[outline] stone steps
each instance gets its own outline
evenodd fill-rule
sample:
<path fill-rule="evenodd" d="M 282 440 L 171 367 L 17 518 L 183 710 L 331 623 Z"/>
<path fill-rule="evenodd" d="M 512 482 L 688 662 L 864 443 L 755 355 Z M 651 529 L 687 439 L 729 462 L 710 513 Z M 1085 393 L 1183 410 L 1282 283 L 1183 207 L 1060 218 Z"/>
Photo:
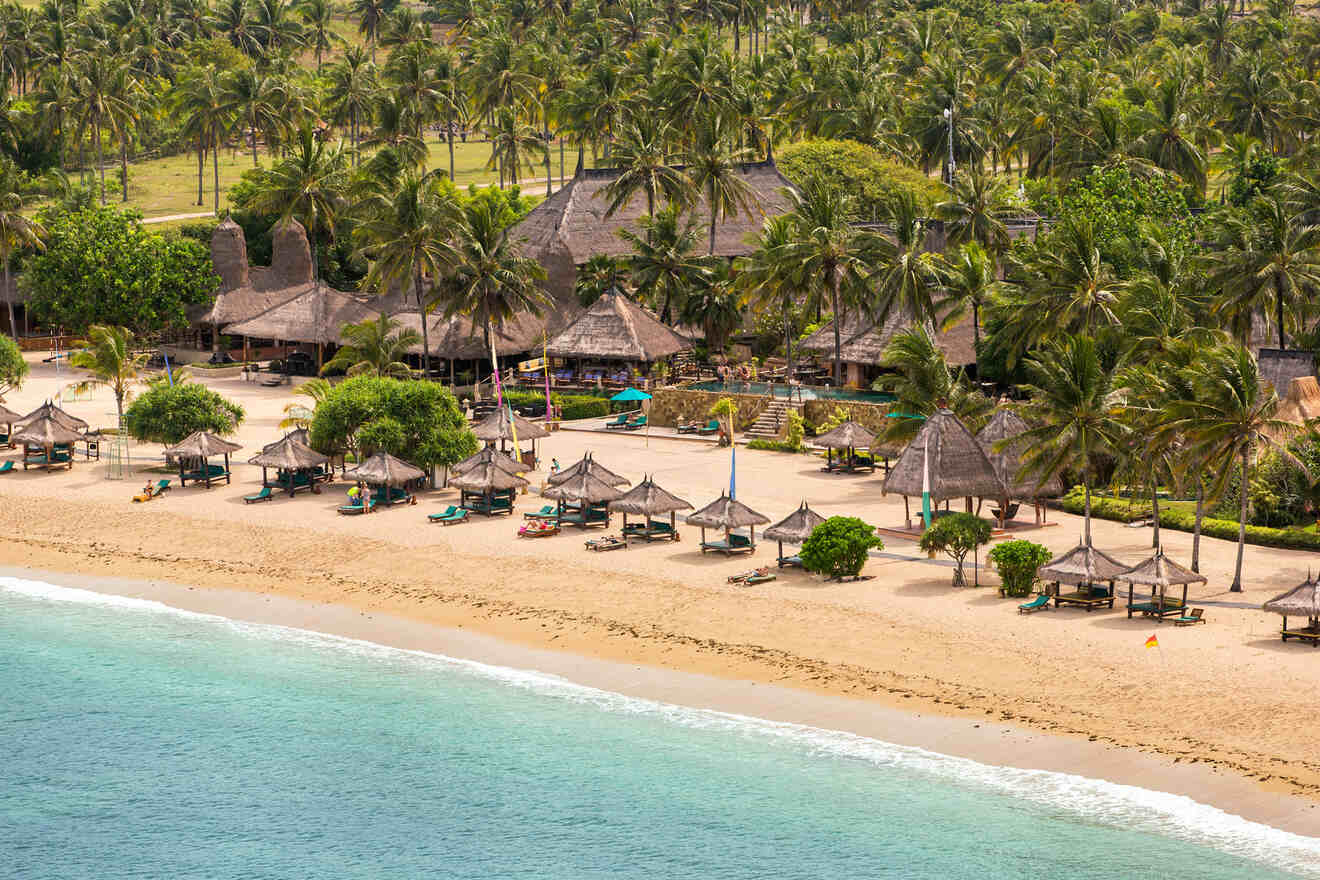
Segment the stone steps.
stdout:
<path fill-rule="evenodd" d="M 782 428 L 787 422 L 787 416 L 790 409 L 798 409 L 783 402 L 776 401 L 771 403 L 762 411 L 754 422 L 744 432 L 745 436 L 752 439 L 765 439 L 769 440 L 778 439 Z"/>

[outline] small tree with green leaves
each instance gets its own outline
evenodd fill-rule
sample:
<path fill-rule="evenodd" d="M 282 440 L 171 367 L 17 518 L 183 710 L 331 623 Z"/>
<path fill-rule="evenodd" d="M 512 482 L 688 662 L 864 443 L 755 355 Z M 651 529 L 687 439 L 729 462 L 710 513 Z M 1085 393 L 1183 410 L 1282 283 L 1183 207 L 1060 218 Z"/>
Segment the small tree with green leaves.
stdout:
<path fill-rule="evenodd" d="M 1013 540 L 998 544 L 989 551 L 988 559 L 995 567 L 1000 577 L 1004 594 L 1011 597 L 1025 597 L 1030 595 L 1038 580 L 1038 570 L 1051 559 L 1050 551 L 1042 545 L 1026 540 Z"/>
<path fill-rule="evenodd" d="M 138 381 L 140 373 L 147 360 L 147 354 L 133 351 L 134 336 L 127 328 L 93 324 L 89 331 L 89 341 L 76 343 L 84 349 L 73 354 L 70 360 L 71 366 L 90 371 L 93 377 L 78 384 L 79 389 L 102 384 L 110 389 L 115 397 L 119 424 L 123 425 L 124 413 L 124 403 L 130 392 L 131 385 Z"/>
<path fill-rule="evenodd" d="M 920 541 L 920 548 L 927 553 L 941 552 L 950 556 L 955 562 L 953 586 L 966 586 L 964 564 L 965 556 L 976 548 L 989 542 L 992 530 L 990 523 L 970 513 L 957 513 L 938 518 L 923 534 Z"/>
<path fill-rule="evenodd" d="M 875 533 L 874 528 L 857 518 L 835 516 L 816 527 L 801 547 L 800 556 L 806 570 L 826 575 L 831 579 L 842 579 L 846 577 L 857 577 L 865 564 L 869 549 L 883 549 L 883 542 Z"/>
<path fill-rule="evenodd" d="M 726 427 L 725 435 L 721 440 L 721 444 L 732 444 L 733 440 L 738 407 L 735 399 L 730 397 L 722 397 L 709 409 L 709 415 L 722 421 Z"/>
<path fill-rule="evenodd" d="M 232 434 L 245 416 L 242 406 L 199 384 L 186 382 L 171 385 L 162 380 L 152 384 L 149 390 L 135 398 L 123 414 L 123 424 L 131 436 L 142 442 L 152 442 L 170 445 L 178 443 L 196 431 L 206 431 L 219 435 Z"/>
<path fill-rule="evenodd" d="M 22 356 L 21 350 L 13 338 L 0 334 L 0 399 L 12 391 L 21 387 L 23 380 L 29 373 L 29 366 Z"/>

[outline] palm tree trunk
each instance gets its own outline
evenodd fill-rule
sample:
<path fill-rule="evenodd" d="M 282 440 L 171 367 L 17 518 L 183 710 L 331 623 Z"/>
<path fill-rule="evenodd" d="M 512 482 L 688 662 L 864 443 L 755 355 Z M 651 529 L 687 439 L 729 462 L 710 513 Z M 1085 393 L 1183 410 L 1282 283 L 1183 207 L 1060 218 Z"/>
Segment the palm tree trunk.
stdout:
<path fill-rule="evenodd" d="M 219 146 L 219 133 L 218 129 L 213 129 L 213 178 L 214 200 L 214 210 L 218 215 L 219 205 L 219 196 L 220 192 L 219 185 L 218 160 Z"/>
<path fill-rule="evenodd" d="M 715 203 L 714 183 L 712 182 L 708 187 L 708 202 L 710 210 L 709 231 L 709 255 L 713 256 L 715 251 L 716 229 L 716 225 L 717 213 Z"/>
<path fill-rule="evenodd" d="M 1230 592 L 1242 592 L 1241 576 L 1244 552 L 1246 520 L 1248 511 L 1249 485 L 1249 451 L 1245 447 L 1241 454 L 1242 459 L 1241 476 L 1239 489 L 1240 499 L 1240 508 L 1238 546 L 1234 579 L 1230 588 Z"/>
<path fill-rule="evenodd" d="M 831 272 L 832 306 L 834 313 L 833 319 L 834 351 L 834 376 L 837 387 L 842 387 L 843 381 L 841 354 L 841 331 L 840 327 L 842 316 L 839 305 L 840 281 L 836 272 Z"/>
<path fill-rule="evenodd" d="M 106 191 L 104 175 L 104 170 L 103 151 L 99 121 L 93 124 L 93 131 L 96 142 L 96 153 L 98 170 L 100 185 L 100 201 L 102 205 L 106 205 Z"/>
<path fill-rule="evenodd" d="M 785 380 L 787 384 L 792 381 L 793 371 L 791 321 L 789 309 L 785 309 L 784 314 L 785 350 L 786 367 Z"/>
<path fill-rule="evenodd" d="M 203 181 L 205 148 L 203 135 L 199 132 L 198 149 L 197 198 L 196 203 L 199 207 L 203 205 Z"/>
<path fill-rule="evenodd" d="M 1158 550 L 1160 546 L 1160 514 L 1157 481 L 1152 472 L 1151 479 L 1152 507 L 1153 515 L 1153 520 L 1152 547 Z"/>
<path fill-rule="evenodd" d="M 1276 318 L 1278 326 L 1279 350 L 1286 350 L 1284 327 L 1284 295 L 1282 283 L 1277 274 L 1275 275 L 1274 282 L 1276 293 Z"/>
<path fill-rule="evenodd" d="M 1204 481 L 1198 477 L 1197 494 L 1197 501 L 1194 524 L 1191 571 L 1199 573 L 1199 554 L 1203 513 L 1204 493 Z"/>
<path fill-rule="evenodd" d="M 423 304 L 423 299 L 421 267 L 418 263 L 415 267 L 415 288 L 421 321 L 421 331 L 423 346 L 422 360 L 423 368 L 423 378 L 429 380 L 430 373 L 429 360 L 429 341 L 427 323 L 427 318 Z"/>
<path fill-rule="evenodd" d="M 3 254 L 4 264 L 4 292 L 6 300 L 10 333 L 16 340 L 19 336 L 16 322 L 13 298 L 10 293 L 11 275 L 10 261 L 8 252 Z"/>
<path fill-rule="evenodd" d="M 258 154 L 256 142 L 256 132 L 255 117 L 250 114 L 249 121 L 249 133 L 253 164 L 253 168 L 257 167 L 259 163 L 258 158 Z"/>

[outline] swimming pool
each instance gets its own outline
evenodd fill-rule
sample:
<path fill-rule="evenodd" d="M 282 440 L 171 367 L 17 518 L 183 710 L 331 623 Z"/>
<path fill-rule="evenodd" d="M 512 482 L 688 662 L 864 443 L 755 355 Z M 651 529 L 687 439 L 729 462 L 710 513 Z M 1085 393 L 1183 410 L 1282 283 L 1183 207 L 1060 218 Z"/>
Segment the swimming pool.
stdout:
<path fill-rule="evenodd" d="M 735 382 L 727 384 L 716 380 L 708 380 L 694 383 L 687 387 L 703 391 L 751 394 L 764 396 L 772 392 L 776 398 L 787 398 L 791 392 L 796 399 L 800 394 L 801 400 L 832 399 L 872 403 L 883 403 L 892 402 L 895 398 L 892 394 L 866 390 L 844 389 L 822 386 L 791 386 L 758 382 Z"/>

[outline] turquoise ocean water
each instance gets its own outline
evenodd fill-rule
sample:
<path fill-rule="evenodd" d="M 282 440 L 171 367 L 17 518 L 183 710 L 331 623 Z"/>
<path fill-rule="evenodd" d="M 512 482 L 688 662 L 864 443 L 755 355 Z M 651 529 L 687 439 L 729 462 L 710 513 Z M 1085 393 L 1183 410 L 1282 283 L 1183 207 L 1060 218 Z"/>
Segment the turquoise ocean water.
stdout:
<path fill-rule="evenodd" d="M 1100 878 L 1262 878 L 1320 875 L 1320 840 L 1279 832 L 1182 798 L 1065 775 L 998 768 L 840 733 L 659 704 L 581 687 L 557 678 L 270 626 L 251 625 L 38 582 L 0 579 L 0 878 L 647 878 Z"/>

